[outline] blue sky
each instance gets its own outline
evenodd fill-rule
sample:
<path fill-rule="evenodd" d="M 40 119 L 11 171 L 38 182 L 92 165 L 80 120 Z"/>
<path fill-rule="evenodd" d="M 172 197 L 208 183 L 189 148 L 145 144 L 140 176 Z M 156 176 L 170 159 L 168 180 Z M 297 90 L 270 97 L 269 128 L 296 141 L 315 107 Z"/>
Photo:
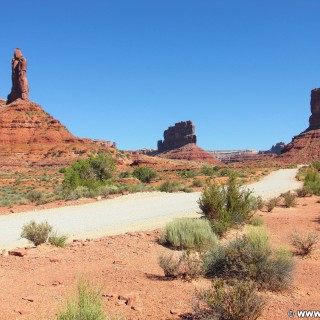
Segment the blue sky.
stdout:
<path fill-rule="evenodd" d="M 310 114 L 310 90 L 320 86 L 320 67 L 319 62 L 320 0 L 271 0 L 267 1 L 247 0 L 86 0 L 57 0 L 53 1 L 33 0 L 2 0 L 0 26 L 0 97 L 6 97 L 11 88 L 11 59 L 15 48 L 20 47 L 28 62 L 27 74 L 30 87 L 30 98 L 67 126 L 72 133 L 80 137 L 97 138 L 115 141 L 120 149 L 156 148 L 156 141 L 161 139 L 164 129 L 178 121 L 191 120 L 195 123 L 198 145 L 206 149 L 250 149 L 265 150 L 278 141 L 290 142 L 291 138 L 307 128 Z"/>

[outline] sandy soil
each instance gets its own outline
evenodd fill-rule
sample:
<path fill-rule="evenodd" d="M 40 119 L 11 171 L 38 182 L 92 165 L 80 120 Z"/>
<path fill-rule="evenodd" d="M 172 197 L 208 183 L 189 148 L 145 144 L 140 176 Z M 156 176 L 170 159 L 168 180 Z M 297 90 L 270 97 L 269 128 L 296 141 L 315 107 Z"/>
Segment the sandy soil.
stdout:
<path fill-rule="evenodd" d="M 0 257 L 0 316 L 0 320 L 23 319 L 37 320 L 53 318 L 59 307 L 64 305 L 66 296 L 75 292 L 77 278 L 84 276 L 102 287 L 104 309 L 111 315 L 121 314 L 130 319 L 179 319 L 184 314 L 191 312 L 195 288 L 209 280 L 200 280 L 189 282 L 178 280 L 167 280 L 157 262 L 158 253 L 168 250 L 157 243 L 158 231 L 134 233 L 107 237 L 97 240 L 75 242 L 63 249 L 43 245 L 35 249 L 26 250 L 27 254 L 23 257 L 6 256 Z M 267 320 L 287 319 L 287 310 L 312 309 L 320 309 L 320 283 L 318 274 L 320 269 L 320 253 L 319 249 L 309 258 L 295 257 L 297 262 L 292 289 L 286 292 L 276 294 L 264 293 L 269 300 L 262 319 Z M 301 198 L 296 208 L 276 208 L 272 213 L 258 212 L 263 217 L 274 246 L 285 245 L 290 246 L 290 236 L 294 230 L 303 233 L 320 231 L 320 205 L 317 201 L 319 197 Z M 133 303 L 126 304 L 117 297 L 131 294 Z"/>

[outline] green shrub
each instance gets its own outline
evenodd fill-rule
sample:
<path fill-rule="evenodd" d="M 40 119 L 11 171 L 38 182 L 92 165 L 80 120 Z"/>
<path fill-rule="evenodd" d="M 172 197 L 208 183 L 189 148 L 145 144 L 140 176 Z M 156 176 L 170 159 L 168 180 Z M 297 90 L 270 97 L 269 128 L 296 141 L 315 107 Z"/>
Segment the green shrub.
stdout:
<path fill-rule="evenodd" d="M 131 172 L 129 171 L 122 171 L 121 173 L 120 171 L 119 178 L 127 178 L 131 177 Z"/>
<path fill-rule="evenodd" d="M 99 155 L 95 157 L 91 156 L 86 159 L 80 159 L 74 162 L 68 167 L 65 170 L 64 175 L 64 179 L 62 183 L 64 189 L 71 191 L 76 189 L 77 187 L 82 186 L 86 187 L 89 189 L 96 189 L 107 181 L 112 178 L 115 170 L 115 160 L 111 157 L 104 157 L 103 155 Z"/>
<path fill-rule="evenodd" d="M 213 170 L 214 169 L 210 167 L 206 165 L 207 166 L 203 166 L 201 170 L 201 173 L 206 176 L 211 176 L 216 172 Z"/>
<path fill-rule="evenodd" d="M 92 286 L 88 281 L 84 280 L 80 280 L 78 284 L 78 294 L 76 297 L 70 298 L 67 301 L 66 307 L 62 310 L 58 312 L 57 320 L 105 320 L 106 318 L 103 312 L 103 308 L 101 296 L 101 290 L 97 288 Z"/>
<path fill-rule="evenodd" d="M 284 248 L 273 252 L 266 233 L 262 228 L 251 228 L 249 232 L 224 245 L 221 244 L 217 247 L 209 251 L 205 259 L 204 269 L 208 277 L 221 277 L 226 279 L 235 278 L 243 280 L 250 280 L 255 282 L 261 288 L 277 291 L 287 288 L 292 280 L 292 273 L 294 266 L 294 261 L 290 252 Z"/>
<path fill-rule="evenodd" d="M 183 178 L 192 178 L 196 176 L 197 174 L 194 170 L 190 169 L 191 170 L 182 170 L 177 172 L 177 175 Z"/>
<path fill-rule="evenodd" d="M 262 217 L 256 216 L 255 216 L 251 218 L 249 222 L 251 225 L 256 226 L 262 226 L 264 225 L 264 221 Z"/>
<path fill-rule="evenodd" d="M 313 167 L 313 165 L 307 170 L 304 181 L 304 186 L 314 194 L 316 195 L 320 195 L 320 174 L 318 169 L 318 165 L 316 162 L 315 167 Z"/>
<path fill-rule="evenodd" d="M 315 248 L 317 244 L 319 241 L 319 235 L 314 233 L 310 233 L 302 235 L 301 235 L 296 231 L 292 234 L 291 239 L 291 244 L 295 247 L 297 251 L 295 252 L 299 255 L 304 256 L 310 255 Z"/>
<path fill-rule="evenodd" d="M 202 187 L 204 185 L 203 181 L 197 178 L 198 179 L 194 179 L 191 186 L 194 187 Z"/>
<path fill-rule="evenodd" d="M 164 254 L 159 254 L 158 260 L 159 266 L 163 269 L 165 276 L 171 278 L 194 279 L 199 277 L 202 273 L 202 267 L 203 261 L 198 253 L 187 251 L 182 252 L 176 252 Z"/>
<path fill-rule="evenodd" d="M 32 203 L 39 203 L 43 198 L 43 193 L 41 191 L 37 190 L 33 190 L 31 191 L 26 194 L 26 198 Z"/>
<path fill-rule="evenodd" d="M 171 193 L 179 190 L 180 186 L 179 183 L 172 181 L 166 181 L 160 185 L 159 190 L 162 192 L 166 192 Z"/>
<path fill-rule="evenodd" d="M 295 194 L 290 192 L 290 191 L 287 192 L 282 194 L 281 196 L 283 197 L 284 201 L 286 207 L 288 208 L 296 206 L 296 196 Z"/>
<path fill-rule="evenodd" d="M 56 246 L 57 247 L 62 247 L 62 248 L 66 247 L 66 242 L 68 238 L 68 236 L 64 235 L 60 235 L 56 232 L 58 231 L 55 231 L 51 233 L 48 239 L 48 242 L 52 245 Z"/>
<path fill-rule="evenodd" d="M 276 198 L 272 198 L 267 201 L 266 204 L 267 211 L 270 212 L 277 206 L 278 206 L 279 202 L 279 198 L 275 197 Z"/>
<path fill-rule="evenodd" d="M 227 282 L 221 279 L 214 279 L 210 288 L 197 292 L 198 299 L 206 304 L 207 308 L 204 309 L 200 307 L 196 310 L 201 319 L 237 320 L 255 320 L 260 317 L 265 306 L 265 301 L 257 292 L 255 286 L 252 282 L 248 282 L 240 281 L 235 279 L 231 281 Z"/>
<path fill-rule="evenodd" d="M 150 168 L 145 166 L 143 166 L 135 168 L 132 174 L 135 177 L 144 183 L 150 183 L 152 179 L 154 179 L 157 175 L 157 174 L 154 170 Z"/>
<path fill-rule="evenodd" d="M 232 227 L 248 221 L 250 219 L 257 207 L 257 201 L 251 194 L 253 192 L 243 187 L 239 184 L 235 175 L 231 175 L 226 185 L 220 186 L 213 184 L 208 184 L 206 188 L 203 191 L 199 200 L 198 199 L 199 206 L 204 216 L 210 221 L 218 221 L 217 225 L 222 225 L 225 227 Z"/>
<path fill-rule="evenodd" d="M 159 239 L 160 242 L 171 246 L 180 249 L 193 249 L 201 251 L 213 246 L 217 246 L 217 238 L 211 229 L 210 225 L 208 221 L 203 219 L 180 218 L 172 221 L 167 224 Z"/>
<path fill-rule="evenodd" d="M 23 225 L 22 229 L 21 238 L 25 238 L 34 243 L 35 247 L 47 241 L 49 235 L 53 228 L 49 225 L 47 221 L 41 223 L 37 223 L 33 220 L 28 223 Z"/>

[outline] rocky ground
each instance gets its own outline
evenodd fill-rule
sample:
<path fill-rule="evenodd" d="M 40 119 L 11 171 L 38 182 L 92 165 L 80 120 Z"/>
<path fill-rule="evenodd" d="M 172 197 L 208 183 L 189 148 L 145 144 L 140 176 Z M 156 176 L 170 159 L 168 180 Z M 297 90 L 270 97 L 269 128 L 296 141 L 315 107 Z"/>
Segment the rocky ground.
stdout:
<path fill-rule="evenodd" d="M 114 315 L 123 315 L 128 319 L 178 319 L 192 311 L 195 288 L 210 282 L 203 279 L 190 282 L 166 279 L 157 263 L 158 255 L 167 249 L 157 243 L 159 231 L 152 231 L 141 233 L 133 233 L 103 238 L 99 240 L 76 241 L 63 249 L 44 245 L 34 249 L 26 249 L 24 257 L 9 256 L 5 255 L 0 258 L 0 289 L 1 320 L 22 319 L 36 320 L 53 319 L 59 307 L 63 306 L 67 296 L 75 293 L 77 279 L 84 277 L 102 287 L 103 303 L 106 313 Z M 320 267 L 320 253 L 319 249 L 309 258 L 296 257 L 297 264 L 292 289 L 286 292 L 276 294 L 264 293 L 268 300 L 262 319 L 287 319 L 287 310 L 310 309 L 319 309 L 320 285 L 318 278 L 318 271 Z M 294 230 L 303 233 L 320 231 L 320 205 L 316 196 L 308 198 L 299 198 L 296 208 L 276 208 L 272 213 L 258 212 L 264 219 L 274 246 L 285 245 L 290 246 L 290 236 Z"/>

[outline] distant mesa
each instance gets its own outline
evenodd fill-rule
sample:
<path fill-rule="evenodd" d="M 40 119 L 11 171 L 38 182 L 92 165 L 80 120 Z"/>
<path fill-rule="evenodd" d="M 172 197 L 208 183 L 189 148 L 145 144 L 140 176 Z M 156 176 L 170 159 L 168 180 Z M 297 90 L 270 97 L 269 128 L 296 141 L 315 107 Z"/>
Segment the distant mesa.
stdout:
<path fill-rule="evenodd" d="M 285 143 L 283 142 L 279 142 L 274 145 L 268 150 L 264 151 L 259 151 L 259 154 L 271 154 L 280 155 L 282 152 L 285 146 Z"/>
<path fill-rule="evenodd" d="M 163 132 L 164 140 L 158 140 L 158 152 L 162 152 L 176 149 L 186 145 L 192 143 L 196 144 L 197 140 L 195 133 L 195 127 L 192 121 L 183 121 L 174 124 L 176 125 L 170 127 Z"/>
<path fill-rule="evenodd" d="M 320 156 L 320 87 L 315 89 L 311 90 L 311 99 L 310 103 L 311 109 L 311 115 L 309 119 L 309 127 L 303 132 L 298 135 L 293 137 L 291 142 L 285 146 L 280 157 L 288 161 L 297 162 L 309 162 L 313 160 L 319 160 Z"/>
<path fill-rule="evenodd" d="M 171 159 L 206 162 L 212 164 L 220 164 L 222 163 L 204 150 L 196 145 L 197 139 L 195 132 L 195 125 L 190 121 L 185 121 L 179 122 L 165 130 L 163 135 L 165 140 L 158 140 L 158 151 L 155 155 L 162 158 Z"/>

